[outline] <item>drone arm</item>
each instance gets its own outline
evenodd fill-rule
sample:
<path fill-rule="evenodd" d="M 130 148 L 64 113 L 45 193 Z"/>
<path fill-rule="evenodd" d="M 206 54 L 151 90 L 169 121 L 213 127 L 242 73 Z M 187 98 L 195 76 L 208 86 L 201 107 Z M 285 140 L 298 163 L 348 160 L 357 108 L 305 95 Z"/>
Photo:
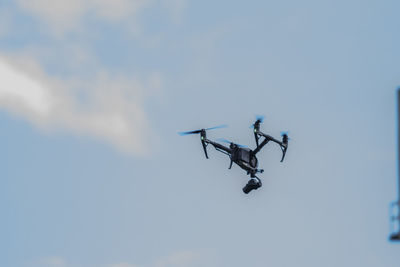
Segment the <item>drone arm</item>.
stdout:
<path fill-rule="evenodd" d="M 230 158 L 230 164 L 228 169 L 231 169 L 233 164 L 232 155 L 231 157 L 232 151 L 233 150 L 229 148 L 222 145 L 221 144 L 210 141 L 210 143 L 214 146 L 216 150 L 221 152 L 229 156 Z"/>
<path fill-rule="evenodd" d="M 288 146 L 288 138 L 287 136 L 283 136 L 283 140 L 281 141 L 278 140 L 270 136 L 267 137 L 270 138 L 270 141 L 274 142 L 280 145 L 280 147 L 282 151 L 282 157 L 280 162 L 284 162 L 283 161 L 285 157 Z"/>
<path fill-rule="evenodd" d="M 208 143 L 212 145 L 216 148 L 216 150 L 223 152 L 229 155 L 231 154 L 232 150 L 230 148 L 220 144 L 207 139 L 208 140 L 204 140 Z"/>
<path fill-rule="evenodd" d="M 207 159 L 209 158 L 208 155 L 207 150 L 207 146 L 206 141 L 202 140 L 201 141 L 205 155 Z"/>
<path fill-rule="evenodd" d="M 285 157 L 288 146 L 288 137 L 287 135 L 283 135 L 282 137 L 282 141 L 277 140 L 270 136 L 266 135 L 263 136 L 267 138 L 269 138 L 271 142 L 272 141 L 280 145 L 280 147 L 282 151 L 282 157 L 280 162 L 284 162 L 283 161 Z"/>
<path fill-rule="evenodd" d="M 280 141 L 276 139 L 271 136 L 265 134 L 259 131 L 258 130 L 257 135 L 261 137 L 262 136 L 265 138 L 261 144 L 253 151 L 254 154 L 258 153 L 269 141 L 279 144 L 283 154 L 282 155 L 281 161 L 282 163 L 285 157 L 288 145 L 288 138 L 284 136 L 282 141 Z"/>
<path fill-rule="evenodd" d="M 229 169 L 231 169 L 233 162 L 231 157 L 232 151 L 233 150 L 220 144 L 207 139 L 206 139 L 202 141 L 208 145 L 209 144 L 210 144 L 214 146 L 216 150 L 227 155 L 231 158 L 231 160 L 230 164 Z"/>
<path fill-rule="evenodd" d="M 260 137 L 257 133 L 257 129 L 254 130 L 254 135 L 256 143 L 257 148 L 259 145 L 259 139 Z"/>
<path fill-rule="evenodd" d="M 206 155 L 206 158 L 208 158 L 207 152 L 206 148 L 208 145 L 209 144 L 213 145 L 216 150 L 221 152 L 229 156 L 231 155 L 232 151 L 229 147 L 226 147 L 218 143 L 212 141 L 206 138 L 205 138 L 201 140 L 202 142 L 203 148 Z"/>
<path fill-rule="evenodd" d="M 254 155 L 258 153 L 270 140 L 271 139 L 265 138 L 261 144 L 259 145 L 257 145 L 257 147 L 253 152 Z"/>

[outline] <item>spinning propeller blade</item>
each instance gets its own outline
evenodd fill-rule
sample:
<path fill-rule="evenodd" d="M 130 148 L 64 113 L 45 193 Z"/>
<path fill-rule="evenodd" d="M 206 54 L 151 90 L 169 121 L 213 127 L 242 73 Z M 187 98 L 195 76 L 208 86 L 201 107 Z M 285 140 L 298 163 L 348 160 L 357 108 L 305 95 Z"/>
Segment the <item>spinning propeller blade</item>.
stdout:
<path fill-rule="evenodd" d="M 254 128 L 256 123 L 262 123 L 264 121 L 265 117 L 264 115 L 256 115 L 256 120 L 254 124 L 253 124 L 248 128 Z"/>
<path fill-rule="evenodd" d="M 201 133 L 203 130 L 208 131 L 206 130 L 211 130 L 223 128 L 229 127 L 226 125 L 220 125 L 218 126 L 212 127 L 210 128 L 197 130 L 184 132 L 178 132 L 179 135 L 184 136 L 184 135 L 197 134 Z"/>
<path fill-rule="evenodd" d="M 225 125 L 221 125 L 209 128 L 205 129 L 206 130 L 210 130 L 223 128 L 227 128 L 228 126 L 224 124 Z"/>
<path fill-rule="evenodd" d="M 256 120 L 261 122 L 262 123 L 264 121 L 265 117 L 264 115 L 256 115 Z"/>
<path fill-rule="evenodd" d="M 290 131 L 282 131 L 281 134 L 282 137 L 285 136 L 290 140 L 289 136 L 288 138 L 289 132 Z"/>
<path fill-rule="evenodd" d="M 178 134 L 182 136 L 192 134 L 196 134 L 201 132 L 201 130 L 197 130 L 195 131 L 182 132 L 178 132 Z"/>

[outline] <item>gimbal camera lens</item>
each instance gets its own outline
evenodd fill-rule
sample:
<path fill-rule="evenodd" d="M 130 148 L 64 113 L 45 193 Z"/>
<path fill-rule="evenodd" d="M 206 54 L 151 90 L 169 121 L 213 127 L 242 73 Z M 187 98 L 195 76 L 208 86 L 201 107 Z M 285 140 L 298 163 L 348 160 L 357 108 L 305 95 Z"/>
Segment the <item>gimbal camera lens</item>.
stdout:
<path fill-rule="evenodd" d="M 251 192 L 253 190 L 255 190 L 261 187 L 262 185 L 262 184 L 260 180 L 256 178 L 253 178 L 249 180 L 245 187 L 242 189 L 245 194 L 247 194 Z"/>

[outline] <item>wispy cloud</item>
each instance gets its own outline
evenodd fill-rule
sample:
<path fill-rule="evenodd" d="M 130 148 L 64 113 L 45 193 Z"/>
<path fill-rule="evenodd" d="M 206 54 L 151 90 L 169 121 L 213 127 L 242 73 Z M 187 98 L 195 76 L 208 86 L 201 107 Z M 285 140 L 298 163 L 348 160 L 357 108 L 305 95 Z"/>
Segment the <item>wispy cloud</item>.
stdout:
<path fill-rule="evenodd" d="M 6 35 L 10 31 L 11 27 L 11 20 L 10 15 L 8 11 L 9 10 L 0 10 L 0 38 Z"/>
<path fill-rule="evenodd" d="M 185 0 L 72 0 L 68 1 L 58 0 L 17 0 L 17 9 L 6 13 L 16 12 L 20 15 L 28 15 L 41 24 L 40 32 L 52 33 L 45 36 L 46 42 L 35 42 L 44 36 L 40 34 L 33 42 L 30 38 L 19 48 L 9 49 L 7 53 L 0 53 L 0 107 L 29 121 L 46 131 L 68 131 L 75 134 L 90 136 L 112 144 L 122 151 L 144 154 L 148 149 L 151 133 L 145 104 L 148 97 L 160 96 L 162 84 L 162 75 L 156 70 L 148 70 L 137 75 L 126 69 L 110 70 L 106 63 L 102 63 L 102 57 L 96 49 L 96 39 L 86 35 L 92 32 L 93 25 L 85 20 L 89 18 L 120 26 L 129 32 L 133 31 L 141 11 L 147 7 L 158 4 L 167 12 L 173 13 L 173 19 L 178 17 L 183 8 Z M 4 34 L 3 38 L 7 38 L 7 23 L 0 23 L 0 35 Z M 0 21 L 10 21 L 3 16 L 0 8 Z M 28 30 L 37 31 L 37 27 L 33 26 Z M 55 66 L 55 70 L 50 74 L 49 69 Z M 20 29 L 14 28 L 15 33 Z M 56 77 L 54 73 L 61 74 Z M 3 30 L 1 25 L 5 25 Z"/>
<path fill-rule="evenodd" d="M 162 0 L 162 1 L 164 5 L 169 11 L 172 18 L 175 23 L 180 23 L 182 19 L 183 12 L 186 7 L 187 3 L 187 0 Z"/>
<path fill-rule="evenodd" d="M 142 265 L 138 265 L 134 263 L 122 262 L 118 263 L 106 264 L 102 264 L 98 267 L 185 267 L 204 266 L 208 265 L 203 262 L 207 262 L 211 259 L 206 260 L 207 256 L 195 251 L 191 251 L 176 251 L 165 257 L 160 259 L 153 259 L 150 263 Z M 43 259 L 39 261 L 38 267 L 69 267 L 82 266 L 70 263 L 66 260 L 61 257 L 49 257 Z"/>
<path fill-rule="evenodd" d="M 44 118 L 48 116 L 56 103 L 54 103 L 54 98 L 46 88 L 46 86 L 38 80 L 32 78 L 28 75 L 20 71 L 16 68 L 12 66 L 5 60 L 0 58 L 0 78 L 1 82 L 0 93 L 0 104 L 12 109 L 17 112 L 22 114 L 31 115 L 38 118 Z"/>
<path fill-rule="evenodd" d="M 77 79 L 71 80 L 65 80 L 48 76 L 34 60 L 25 58 L 21 60 L 0 57 L 0 105 L 13 113 L 26 118 L 42 129 L 49 131 L 54 130 L 66 130 L 73 133 L 91 136 L 107 141 L 115 145 L 121 150 L 129 152 L 144 153 L 148 143 L 149 127 L 147 118 L 142 105 L 146 86 L 153 84 L 160 84 L 157 76 L 149 78 L 148 85 L 144 84 L 137 80 L 121 76 L 117 77 L 110 75 L 105 71 L 99 72 L 91 82 Z"/>
<path fill-rule="evenodd" d="M 119 21 L 134 18 L 138 11 L 149 5 L 152 1 L 150 0 L 73 0 L 66 1 L 62 0 L 17 0 L 19 7 L 25 12 L 35 17 L 40 20 L 56 34 L 61 35 L 67 32 L 80 30 L 85 16 L 92 16 L 100 20 L 113 21 Z"/>
<path fill-rule="evenodd" d="M 163 259 L 159 260 L 155 262 L 154 267 L 180 267 L 193 266 L 193 264 L 197 262 L 200 258 L 200 257 L 199 253 L 192 251 L 179 251 L 173 253 L 167 257 Z"/>
<path fill-rule="evenodd" d="M 108 267 L 141 267 L 141 266 L 133 264 L 127 263 L 115 263 L 117 264 L 113 264 Z"/>
<path fill-rule="evenodd" d="M 111 22 L 116 22 L 126 20 L 131 21 L 135 21 L 136 16 L 138 16 L 140 11 L 146 8 L 157 5 L 162 5 L 170 14 L 172 18 L 176 23 L 180 22 L 183 11 L 187 4 L 187 0 L 71 0 L 67 1 L 61 0 L 16 0 L 17 3 L 21 10 L 43 22 L 55 34 L 60 35 L 72 31 L 76 31 L 81 29 L 84 23 L 85 17 L 91 17 L 100 20 Z"/>
<path fill-rule="evenodd" d="M 141 267 L 138 265 L 127 263 L 116 263 L 118 264 L 113 264 L 108 267 Z"/>
<path fill-rule="evenodd" d="M 39 261 L 39 265 L 45 267 L 67 267 L 67 263 L 63 258 L 59 257 L 48 257 L 50 258 L 46 258 Z"/>

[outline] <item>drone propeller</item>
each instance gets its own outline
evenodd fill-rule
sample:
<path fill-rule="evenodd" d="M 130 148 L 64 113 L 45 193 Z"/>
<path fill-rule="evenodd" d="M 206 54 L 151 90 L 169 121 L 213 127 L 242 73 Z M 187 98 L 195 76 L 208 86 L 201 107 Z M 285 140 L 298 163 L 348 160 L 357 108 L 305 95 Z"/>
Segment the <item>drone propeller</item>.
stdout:
<path fill-rule="evenodd" d="M 263 115 L 256 115 L 256 119 L 255 123 L 250 126 L 249 128 L 253 128 L 256 126 L 257 122 L 258 124 L 263 122 L 265 118 L 265 116 Z"/>
<path fill-rule="evenodd" d="M 262 123 L 264 121 L 265 117 L 264 115 L 256 115 L 256 121 L 260 121 Z"/>
<path fill-rule="evenodd" d="M 228 140 L 223 138 L 220 138 L 216 140 L 218 140 L 218 141 L 230 144 L 234 144 L 238 146 L 239 147 L 244 148 L 248 148 L 247 146 L 234 143 Z"/>
<path fill-rule="evenodd" d="M 178 132 L 178 134 L 182 136 L 192 134 L 198 134 L 202 132 L 203 131 L 212 130 L 221 128 L 225 128 L 229 126 L 225 125 L 220 125 L 218 126 L 212 127 L 210 128 L 197 130 L 184 132 Z"/>
<path fill-rule="evenodd" d="M 282 137 L 286 136 L 288 139 L 289 140 L 291 139 L 288 137 L 289 133 L 289 131 L 282 131 L 281 134 Z"/>

